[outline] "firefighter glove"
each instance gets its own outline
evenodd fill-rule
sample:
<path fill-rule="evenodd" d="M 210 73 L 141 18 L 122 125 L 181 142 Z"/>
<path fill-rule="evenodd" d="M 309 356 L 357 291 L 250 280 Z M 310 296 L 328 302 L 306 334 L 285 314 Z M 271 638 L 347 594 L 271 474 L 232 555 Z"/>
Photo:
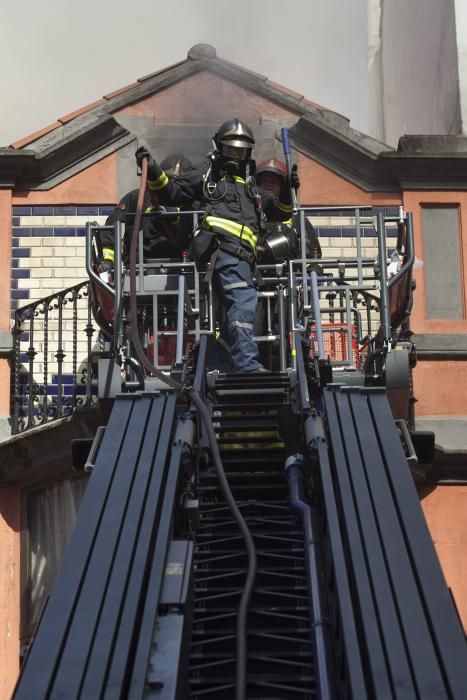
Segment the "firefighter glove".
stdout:
<path fill-rule="evenodd" d="M 297 191 L 299 189 L 300 185 L 300 181 L 297 170 L 297 165 L 295 164 L 292 166 L 290 179 L 291 183 L 291 187 Z"/>
<path fill-rule="evenodd" d="M 159 166 L 156 162 L 152 157 L 147 149 L 143 146 L 137 149 L 135 156 L 138 168 L 141 168 L 142 162 L 144 158 L 148 158 L 148 169 L 147 174 L 149 180 L 157 180 L 161 173 L 162 172 Z"/>

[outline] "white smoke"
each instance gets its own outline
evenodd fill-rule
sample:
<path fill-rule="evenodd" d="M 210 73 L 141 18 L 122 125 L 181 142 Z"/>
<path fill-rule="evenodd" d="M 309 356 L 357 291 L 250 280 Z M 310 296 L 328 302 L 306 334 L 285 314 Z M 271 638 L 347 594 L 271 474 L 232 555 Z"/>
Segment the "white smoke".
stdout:
<path fill-rule="evenodd" d="M 169 3 L 140 0 L 135 4 L 121 0 L 48 0 L 48 3 L 2 3 L 2 39 L 0 46 L 2 100 L 0 126 L 0 145 L 6 145 L 141 77 L 184 59 L 190 47 L 198 43 L 209 43 L 215 47 L 219 56 L 261 74 L 313 100 L 350 118 L 355 127 L 365 130 L 367 125 L 367 75 L 366 0 L 296 0 L 287 4 L 284 0 L 268 0 L 264 2 L 220 0 L 179 0 Z"/>

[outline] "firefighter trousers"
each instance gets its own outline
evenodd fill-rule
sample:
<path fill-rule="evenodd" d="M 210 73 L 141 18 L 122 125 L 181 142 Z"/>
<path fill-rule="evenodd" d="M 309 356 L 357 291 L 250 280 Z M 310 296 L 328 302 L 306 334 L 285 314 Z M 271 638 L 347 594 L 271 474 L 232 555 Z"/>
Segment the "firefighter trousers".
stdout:
<path fill-rule="evenodd" d="M 249 263 L 223 250 L 219 250 L 216 258 L 213 278 L 214 288 L 219 301 L 223 308 L 225 317 L 221 329 L 221 335 L 230 350 L 233 372 L 251 372 L 263 367 L 258 360 L 258 349 L 254 339 L 254 324 L 258 297 L 252 268 Z"/>

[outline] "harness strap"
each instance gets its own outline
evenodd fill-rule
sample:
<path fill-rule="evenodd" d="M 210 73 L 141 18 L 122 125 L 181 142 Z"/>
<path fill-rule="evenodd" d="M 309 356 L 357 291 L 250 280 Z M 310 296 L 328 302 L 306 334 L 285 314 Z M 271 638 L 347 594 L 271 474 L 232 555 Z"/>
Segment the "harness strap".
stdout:
<path fill-rule="evenodd" d="M 255 262 L 255 257 L 253 253 L 250 253 L 243 249 L 242 247 L 233 245 L 223 240 L 219 240 L 219 245 L 218 249 L 222 250 L 239 258 L 248 262 L 252 267 Z"/>
<path fill-rule="evenodd" d="M 205 282 L 209 284 L 211 282 L 217 257 L 218 256 L 219 248 L 217 247 L 213 252 L 210 258 L 209 262 L 207 266 L 205 278 Z"/>

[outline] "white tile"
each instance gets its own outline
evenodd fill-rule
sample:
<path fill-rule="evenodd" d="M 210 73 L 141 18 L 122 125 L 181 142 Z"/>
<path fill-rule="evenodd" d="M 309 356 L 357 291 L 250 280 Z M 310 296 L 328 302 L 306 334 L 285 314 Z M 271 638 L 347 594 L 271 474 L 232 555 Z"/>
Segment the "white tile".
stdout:
<path fill-rule="evenodd" d="M 54 249 L 46 247 L 42 248 L 32 248 L 31 251 L 31 257 L 36 258 L 41 258 L 50 259 L 52 258 L 54 253 Z M 44 260 L 44 263 L 48 264 L 48 260 Z"/>

